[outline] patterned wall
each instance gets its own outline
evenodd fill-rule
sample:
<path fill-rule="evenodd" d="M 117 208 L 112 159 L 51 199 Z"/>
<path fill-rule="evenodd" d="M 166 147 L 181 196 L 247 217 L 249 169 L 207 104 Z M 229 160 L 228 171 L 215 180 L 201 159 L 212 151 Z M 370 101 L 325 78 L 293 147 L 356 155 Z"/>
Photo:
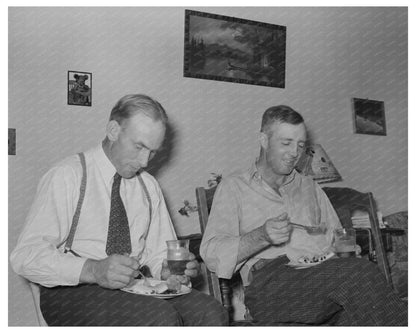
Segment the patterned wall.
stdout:
<path fill-rule="evenodd" d="M 363 191 L 373 191 L 380 209 L 386 215 L 407 208 L 407 8 L 402 8 L 200 8 L 196 10 L 287 26 L 286 89 L 187 78 L 183 77 L 184 8 L 23 8 L 9 8 L 9 127 L 17 129 L 17 156 L 9 156 L 9 252 L 15 245 L 41 176 L 54 162 L 99 143 L 103 137 L 108 114 L 118 98 L 128 93 L 144 92 L 158 99 L 167 110 L 172 126 L 167 145 L 172 148 L 154 163 L 151 172 L 158 176 L 179 234 L 199 233 L 197 214 L 186 217 L 177 213 L 185 198 L 195 204 L 194 189 L 198 186 L 206 186 L 211 172 L 226 175 L 236 169 L 248 166 L 258 154 L 257 134 L 261 115 L 267 107 L 279 104 L 288 104 L 304 115 L 312 138 L 324 147 L 345 181 L 330 186 L 347 186 Z M 353 134 L 351 97 L 366 98 L 385 101 L 387 137 Z M 9 325 L 36 325 L 30 293 L 25 284 L 9 269 Z M 67 70 L 92 72 L 92 107 L 68 106 L 66 98 Z"/>

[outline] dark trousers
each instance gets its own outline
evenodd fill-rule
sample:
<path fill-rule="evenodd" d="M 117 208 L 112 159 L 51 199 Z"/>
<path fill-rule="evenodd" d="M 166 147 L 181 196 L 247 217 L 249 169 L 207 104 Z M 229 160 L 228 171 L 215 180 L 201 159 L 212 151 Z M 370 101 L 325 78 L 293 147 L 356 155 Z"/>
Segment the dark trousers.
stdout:
<path fill-rule="evenodd" d="M 176 297 L 168 300 L 164 300 L 148 296 L 133 294 L 118 290 L 105 289 L 95 285 L 81 285 L 72 287 L 68 286 L 51 288 L 41 287 L 41 295 L 40 304 L 43 315 L 48 325 L 53 326 L 178 326 L 182 325 L 191 326 L 213 326 L 228 325 L 228 314 L 222 305 L 212 297 L 194 290 L 189 294 Z"/>
<path fill-rule="evenodd" d="M 407 303 L 401 300 L 388 284 L 376 265 L 364 259 L 352 258 L 342 258 L 331 259 L 318 265 L 305 269 L 296 269 L 286 266 L 287 258 L 283 257 L 273 261 L 257 271 L 253 272 L 253 281 L 245 290 L 245 303 L 255 321 L 258 325 L 276 326 L 281 325 L 327 325 L 350 326 L 407 326 L 408 320 L 408 314 Z"/>

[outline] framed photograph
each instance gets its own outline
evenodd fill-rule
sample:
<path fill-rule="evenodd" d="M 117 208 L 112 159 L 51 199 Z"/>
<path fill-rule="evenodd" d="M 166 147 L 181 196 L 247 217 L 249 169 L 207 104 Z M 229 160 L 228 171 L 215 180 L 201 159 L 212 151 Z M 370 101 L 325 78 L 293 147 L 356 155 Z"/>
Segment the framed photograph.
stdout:
<path fill-rule="evenodd" d="M 68 93 L 67 91 L 68 99 L 68 105 L 88 106 L 92 106 L 92 73 L 83 72 L 77 71 L 68 71 Z"/>
<path fill-rule="evenodd" d="M 185 10 L 185 36 L 184 73 L 185 77 L 224 81 L 273 87 L 285 88 L 285 80 L 286 27 L 282 26 L 243 19 L 195 11 Z"/>
<path fill-rule="evenodd" d="M 8 155 L 16 155 L 16 129 L 12 128 L 8 128 Z"/>
<path fill-rule="evenodd" d="M 353 116 L 354 132 L 360 134 L 379 135 L 386 136 L 386 122 L 385 115 L 384 102 L 382 101 L 371 100 L 367 99 L 354 98 L 352 99 L 353 109 Z"/>

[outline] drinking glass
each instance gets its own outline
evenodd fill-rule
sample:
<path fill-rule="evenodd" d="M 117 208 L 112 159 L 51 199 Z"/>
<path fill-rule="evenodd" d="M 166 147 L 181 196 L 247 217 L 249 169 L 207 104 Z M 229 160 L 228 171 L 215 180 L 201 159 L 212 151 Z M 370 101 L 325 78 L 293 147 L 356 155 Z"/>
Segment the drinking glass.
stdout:
<path fill-rule="evenodd" d="M 189 254 L 190 256 L 189 247 L 189 240 L 169 240 L 171 241 L 166 241 L 168 250 L 167 253 L 168 266 L 171 274 L 178 275 L 183 275 L 186 268 L 186 265 L 189 261 Z"/>
<path fill-rule="evenodd" d="M 340 228 L 335 230 L 334 231 L 334 243 L 335 251 L 338 257 L 355 257 L 356 237 L 356 231 L 352 228 Z"/>

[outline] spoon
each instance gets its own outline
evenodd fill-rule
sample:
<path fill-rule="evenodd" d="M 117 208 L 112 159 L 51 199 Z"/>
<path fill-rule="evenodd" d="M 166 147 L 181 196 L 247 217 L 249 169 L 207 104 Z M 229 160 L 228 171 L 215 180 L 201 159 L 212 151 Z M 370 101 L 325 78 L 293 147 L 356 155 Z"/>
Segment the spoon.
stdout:
<path fill-rule="evenodd" d="M 304 229 L 308 234 L 313 235 L 321 234 L 325 233 L 326 229 L 325 227 L 323 228 L 320 226 L 307 226 L 291 222 L 288 223 L 296 227 Z"/>

